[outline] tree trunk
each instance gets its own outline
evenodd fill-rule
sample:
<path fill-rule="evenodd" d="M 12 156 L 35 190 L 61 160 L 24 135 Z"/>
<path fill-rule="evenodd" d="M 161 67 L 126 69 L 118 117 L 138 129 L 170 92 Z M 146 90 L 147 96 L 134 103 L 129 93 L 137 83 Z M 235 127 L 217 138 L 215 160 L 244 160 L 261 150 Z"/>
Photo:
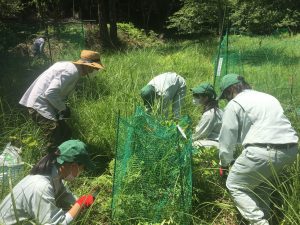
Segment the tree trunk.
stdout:
<path fill-rule="evenodd" d="M 104 0 L 98 0 L 98 13 L 99 23 L 100 37 L 100 41 L 103 47 L 108 46 L 110 42 L 109 39 L 109 35 L 108 30 L 107 23 L 105 15 L 105 9 Z"/>
<path fill-rule="evenodd" d="M 117 42 L 117 32 L 116 15 L 116 0 L 109 0 L 109 4 L 110 18 L 110 38 L 113 44 L 116 44 Z"/>

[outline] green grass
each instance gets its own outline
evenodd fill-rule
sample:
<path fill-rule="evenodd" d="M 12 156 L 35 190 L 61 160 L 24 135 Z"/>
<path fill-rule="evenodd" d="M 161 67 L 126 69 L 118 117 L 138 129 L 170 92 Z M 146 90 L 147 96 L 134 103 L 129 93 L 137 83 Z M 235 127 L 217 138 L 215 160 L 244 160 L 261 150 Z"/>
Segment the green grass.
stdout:
<path fill-rule="evenodd" d="M 81 79 L 76 92 L 68 99 L 73 113 L 70 122 L 74 132 L 74 137 L 87 142 L 99 171 L 106 171 L 101 177 L 99 173 L 89 174 L 78 179 L 71 187 L 78 195 L 86 193 L 94 186 L 100 185 L 102 190 L 98 197 L 95 205 L 79 218 L 77 224 L 110 224 L 110 208 L 112 171 L 106 170 L 108 161 L 113 158 L 114 154 L 116 135 L 116 118 L 119 111 L 123 117 L 131 115 L 137 106 L 142 104 L 138 91 L 154 76 L 166 71 L 175 71 L 186 79 L 187 87 L 191 88 L 204 81 L 213 82 L 213 59 L 217 49 L 217 40 L 212 38 L 197 40 L 186 40 L 166 42 L 153 47 L 102 53 L 102 61 L 105 66 L 105 70 L 88 77 Z M 298 73 L 300 69 L 300 35 L 290 37 L 257 37 L 235 36 L 230 37 L 230 51 L 240 55 L 242 64 L 236 65 L 250 83 L 255 89 L 272 94 L 279 99 L 294 127 L 300 132 L 300 119 L 295 110 L 300 108 L 300 77 Z M 0 133 L 0 143 L 2 149 L 8 141 L 10 136 L 14 136 L 21 140 L 24 149 L 23 158 L 29 164 L 34 164 L 41 154 L 40 146 L 44 144 L 37 127 L 29 120 L 25 110 L 16 103 L 29 85 L 40 72 L 47 67 L 47 62 L 33 60 L 30 67 L 25 59 L 19 58 L 13 58 L 7 57 L 5 62 L 7 66 L 2 69 L 6 79 L 1 78 L 0 117 L 1 124 Z M 217 156 L 210 153 L 206 153 L 201 157 L 209 162 L 207 167 L 196 168 L 197 174 L 194 196 L 193 210 L 190 215 L 195 224 L 242 224 L 240 219 L 222 180 L 218 176 L 217 166 L 213 162 L 217 162 Z M 300 173 L 299 169 L 300 159 L 284 173 L 275 187 L 278 194 L 283 200 L 279 205 L 275 205 L 275 209 L 283 212 L 278 219 L 283 224 L 300 224 L 299 213 L 300 191 Z M 68 51 L 62 46 L 53 51 L 55 61 L 60 60 L 73 60 L 78 58 L 78 46 L 73 47 L 68 42 Z M 200 115 L 200 109 L 192 105 L 192 96 L 188 90 L 183 113 L 191 116 L 194 125 L 198 122 Z M 175 224 L 170 217 L 164 224 Z M 222 107 L 226 104 L 221 102 Z"/>

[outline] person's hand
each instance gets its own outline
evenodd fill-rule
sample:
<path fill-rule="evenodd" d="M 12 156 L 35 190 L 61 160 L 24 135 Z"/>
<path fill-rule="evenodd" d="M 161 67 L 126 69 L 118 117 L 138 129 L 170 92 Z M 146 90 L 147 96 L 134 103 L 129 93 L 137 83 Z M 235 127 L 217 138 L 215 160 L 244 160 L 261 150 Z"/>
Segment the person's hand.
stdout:
<path fill-rule="evenodd" d="M 220 166 L 219 171 L 219 173 L 220 177 L 225 178 L 227 178 L 229 171 L 229 167 L 227 166 L 228 167 L 224 167 Z"/>
<path fill-rule="evenodd" d="M 66 109 L 59 112 L 59 119 L 65 119 L 70 118 L 71 114 L 70 108 L 68 107 L 66 107 Z"/>
<path fill-rule="evenodd" d="M 94 201 L 94 197 L 90 194 L 86 195 L 84 195 L 79 198 L 76 202 L 77 203 L 82 207 L 88 208 L 89 207 L 92 205 Z"/>

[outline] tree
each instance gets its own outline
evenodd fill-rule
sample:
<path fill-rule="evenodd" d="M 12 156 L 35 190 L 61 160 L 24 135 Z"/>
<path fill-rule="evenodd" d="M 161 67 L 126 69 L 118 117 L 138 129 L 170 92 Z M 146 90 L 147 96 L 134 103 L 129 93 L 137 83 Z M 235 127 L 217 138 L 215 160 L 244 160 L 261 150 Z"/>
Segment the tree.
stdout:
<path fill-rule="evenodd" d="M 234 4 L 233 11 L 231 17 L 232 23 L 235 27 L 241 31 L 246 32 L 257 34 L 267 34 L 271 33 L 276 29 L 285 27 L 289 29 L 290 31 L 295 30 L 299 30 L 300 26 L 300 1 L 284 0 L 279 0 L 275 1 L 271 0 L 239 0 Z"/>
<path fill-rule="evenodd" d="M 110 40 L 109 39 L 109 34 L 108 30 L 106 17 L 105 12 L 105 1 L 103 0 L 98 0 L 98 11 L 99 25 L 100 35 L 100 39 L 102 46 L 106 46 L 109 45 Z"/>
<path fill-rule="evenodd" d="M 173 14 L 169 19 L 169 23 L 168 28 L 175 28 L 181 33 L 220 33 L 224 17 L 224 12 L 226 7 L 229 3 L 225 0 L 181 0 L 182 4 L 182 8 L 178 11 Z"/>
<path fill-rule="evenodd" d="M 0 0 L 0 17 L 1 19 L 11 17 L 15 17 L 23 10 L 23 6 L 21 0 Z"/>
<path fill-rule="evenodd" d="M 109 3 L 109 10 L 110 26 L 110 38 L 112 43 L 115 44 L 116 44 L 117 40 L 117 21 L 116 14 L 116 0 L 110 0 Z"/>

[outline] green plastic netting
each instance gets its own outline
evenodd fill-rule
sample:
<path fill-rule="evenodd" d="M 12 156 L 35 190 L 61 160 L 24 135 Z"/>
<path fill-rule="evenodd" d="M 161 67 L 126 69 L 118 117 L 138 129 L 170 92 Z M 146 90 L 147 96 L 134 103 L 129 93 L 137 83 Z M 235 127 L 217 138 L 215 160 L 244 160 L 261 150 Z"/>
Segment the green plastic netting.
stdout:
<path fill-rule="evenodd" d="M 228 34 L 226 33 L 223 37 L 219 45 L 218 54 L 215 61 L 214 72 L 214 85 L 218 87 L 219 85 L 220 78 L 225 75 L 229 73 L 243 74 L 243 67 L 242 65 L 240 52 L 236 51 L 235 52 L 231 51 L 230 52 L 229 45 L 230 43 Z"/>
<path fill-rule="evenodd" d="M 192 194 L 192 181 L 191 158 L 192 149 L 190 121 L 189 117 L 183 117 L 178 123 L 184 132 L 183 135 L 174 122 L 160 120 L 145 113 L 141 108 L 137 108 L 135 114 L 128 118 L 119 118 L 117 149 L 115 167 L 112 208 L 112 217 L 114 224 L 136 224 L 140 222 L 159 223 L 164 220 L 173 221 L 177 224 L 189 224 L 189 214 L 191 206 Z"/>

